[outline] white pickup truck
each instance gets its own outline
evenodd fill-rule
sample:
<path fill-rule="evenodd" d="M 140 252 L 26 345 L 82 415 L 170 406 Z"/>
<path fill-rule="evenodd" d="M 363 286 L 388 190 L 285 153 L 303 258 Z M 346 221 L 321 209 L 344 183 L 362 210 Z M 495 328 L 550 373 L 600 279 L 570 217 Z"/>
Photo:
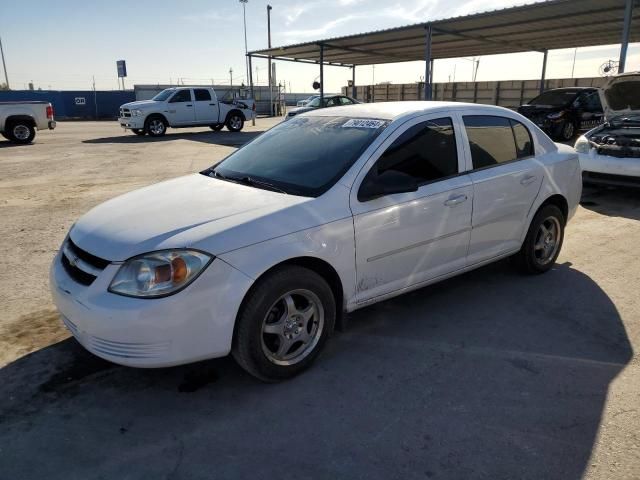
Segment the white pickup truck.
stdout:
<path fill-rule="evenodd" d="M 213 131 L 221 130 L 225 125 L 229 131 L 241 131 L 245 121 L 255 118 L 255 102 L 251 99 L 242 100 L 236 99 L 228 102 L 219 100 L 214 89 L 210 87 L 175 87 L 163 90 L 150 100 L 136 101 L 125 104 L 120 107 L 119 123 L 125 129 L 129 129 L 136 134 L 142 136 L 146 134 L 153 137 L 161 136 L 165 134 L 168 127 L 179 128 L 201 126 L 209 126 Z"/>
<path fill-rule="evenodd" d="M 9 140 L 15 143 L 24 144 L 31 143 L 36 136 L 36 130 L 54 129 L 56 125 L 54 118 L 54 111 L 51 103 L 44 101 L 14 101 L 12 102 L 0 102 L 0 134 Z"/>

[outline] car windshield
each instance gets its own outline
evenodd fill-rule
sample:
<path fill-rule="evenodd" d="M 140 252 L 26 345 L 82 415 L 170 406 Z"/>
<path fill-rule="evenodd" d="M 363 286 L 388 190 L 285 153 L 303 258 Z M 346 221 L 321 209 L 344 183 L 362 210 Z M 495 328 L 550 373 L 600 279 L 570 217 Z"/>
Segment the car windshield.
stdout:
<path fill-rule="evenodd" d="M 372 119 L 353 119 L 346 117 L 298 117 L 274 127 L 232 154 L 219 164 L 201 173 L 211 176 L 216 176 L 224 180 L 235 181 L 260 188 L 267 188 L 291 194 L 312 197 L 319 196 L 334 185 L 387 125 L 388 121 Z"/>
<path fill-rule="evenodd" d="M 319 107 L 320 105 L 320 97 L 315 97 L 315 98 L 305 105 L 308 107 Z M 324 97 L 324 105 L 325 107 L 327 103 L 330 97 Z"/>
<path fill-rule="evenodd" d="M 157 101 L 164 101 L 168 99 L 174 91 L 173 89 L 165 89 L 153 97 L 152 100 Z"/>
<path fill-rule="evenodd" d="M 579 92 L 572 90 L 550 90 L 540 95 L 529 102 L 529 105 L 537 105 L 560 106 L 565 106 L 571 103 L 575 99 Z"/>

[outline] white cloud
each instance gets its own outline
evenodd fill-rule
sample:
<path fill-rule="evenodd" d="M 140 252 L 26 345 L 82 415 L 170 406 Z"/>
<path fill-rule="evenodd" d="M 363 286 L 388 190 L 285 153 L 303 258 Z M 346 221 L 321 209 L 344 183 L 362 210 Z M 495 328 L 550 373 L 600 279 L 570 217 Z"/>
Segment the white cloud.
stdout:
<path fill-rule="evenodd" d="M 544 0 L 468 0 L 459 7 L 455 9 L 451 15 L 447 15 L 447 17 L 460 16 L 476 13 L 489 11 L 527 4 L 536 3 Z"/>
<path fill-rule="evenodd" d="M 409 7 L 404 4 L 398 3 L 383 9 L 379 16 L 399 19 L 407 23 L 418 23 L 431 17 L 439 2 L 438 0 L 422 0 L 411 3 Z"/>
<path fill-rule="evenodd" d="M 291 37 L 301 38 L 326 36 L 331 31 L 335 29 L 342 24 L 347 23 L 359 17 L 355 15 L 347 15 L 340 18 L 328 22 L 318 28 L 306 29 L 291 30 L 284 32 L 284 36 Z"/>
<path fill-rule="evenodd" d="M 199 14 L 193 14 L 185 15 L 181 17 L 184 21 L 196 23 L 200 23 L 214 21 L 218 21 L 223 19 L 222 15 L 216 11 L 212 10 L 207 11 Z M 234 15 L 228 15 L 223 18 L 227 20 L 236 16 Z"/>

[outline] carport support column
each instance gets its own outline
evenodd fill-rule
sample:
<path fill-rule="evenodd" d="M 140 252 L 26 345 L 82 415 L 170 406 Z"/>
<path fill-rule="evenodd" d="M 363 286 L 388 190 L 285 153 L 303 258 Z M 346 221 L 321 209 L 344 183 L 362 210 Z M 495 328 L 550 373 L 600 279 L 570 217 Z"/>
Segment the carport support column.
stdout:
<path fill-rule="evenodd" d="M 633 10 L 633 6 L 634 0 L 626 0 L 626 4 L 623 31 L 620 54 L 618 72 L 622 74 L 625 70 L 626 60 L 630 33 L 632 16 Z"/>
<path fill-rule="evenodd" d="M 424 100 L 431 100 L 432 96 L 432 76 L 431 72 L 432 68 L 432 57 L 431 53 L 432 47 L 432 27 L 430 24 L 426 26 L 425 51 L 425 77 Z"/>
<path fill-rule="evenodd" d="M 355 80 L 356 76 L 355 75 L 356 69 L 356 65 L 353 65 L 352 68 L 352 98 L 356 99 L 357 92 Z"/>
<path fill-rule="evenodd" d="M 254 94 L 254 88 L 252 74 L 252 56 L 248 54 L 248 66 L 249 76 L 248 80 L 249 84 L 251 98 L 253 99 L 254 103 L 256 106 L 256 110 L 253 115 L 252 118 L 252 126 L 255 126 L 255 117 L 257 114 L 257 101 Z"/>
<path fill-rule="evenodd" d="M 324 46 L 325 45 L 321 44 L 319 45 L 320 49 L 320 106 L 322 107 L 324 104 L 324 77 L 323 73 L 324 59 Z"/>
<path fill-rule="evenodd" d="M 540 84 L 539 93 L 541 94 L 544 92 L 545 86 L 546 71 L 548 54 L 548 50 L 544 50 L 543 53 L 544 54 L 543 58 L 543 62 L 541 80 Z"/>

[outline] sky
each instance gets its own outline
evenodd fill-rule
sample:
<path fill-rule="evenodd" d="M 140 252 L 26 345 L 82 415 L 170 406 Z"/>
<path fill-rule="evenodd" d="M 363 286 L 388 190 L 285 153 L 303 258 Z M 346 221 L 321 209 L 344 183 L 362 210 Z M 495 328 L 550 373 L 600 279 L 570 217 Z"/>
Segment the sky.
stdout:
<path fill-rule="evenodd" d="M 193 84 L 228 83 L 232 75 L 234 85 L 246 81 L 246 67 L 244 53 L 243 9 L 238 0 L 141 0 L 131 1 L 29 0 L 17 8 L 14 0 L 0 0 L 0 34 L 4 48 L 10 85 L 15 89 L 27 88 L 29 82 L 42 89 L 91 89 L 95 78 L 96 89 L 119 89 L 115 60 L 126 59 L 128 74 L 125 82 L 127 89 L 136 84 L 164 84 L 181 81 Z M 273 46 L 277 46 L 357 33 L 530 3 L 522 0 L 248 0 L 246 7 L 248 51 L 267 47 L 267 2 L 273 6 L 271 26 Z M 540 78 L 542 54 L 533 52 L 481 57 L 477 77 L 478 81 Z M 418 81 L 424 74 L 424 62 L 408 62 L 398 64 L 357 67 L 356 84 L 367 84 L 383 82 L 408 83 Z M 311 85 L 319 74 L 317 66 L 277 62 L 277 78 L 294 92 L 312 92 Z M 608 59 L 618 59 L 619 45 L 582 48 L 576 51 L 575 77 L 597 76 L 599 66 Z M 467 58 L 435 61 L 434 81 L 471 81 L 473 64 Z M 547 78 L 571 78 L 574 49 L 549 51 Z M 325 91 L 336 92 L 352 77 L 349 68 L 325 67 Z M 253 60 L 254 83 L 267 84 L 267 60 Z M 640 70 L 640 44 L 631 44 L 626 70 Z"/>

